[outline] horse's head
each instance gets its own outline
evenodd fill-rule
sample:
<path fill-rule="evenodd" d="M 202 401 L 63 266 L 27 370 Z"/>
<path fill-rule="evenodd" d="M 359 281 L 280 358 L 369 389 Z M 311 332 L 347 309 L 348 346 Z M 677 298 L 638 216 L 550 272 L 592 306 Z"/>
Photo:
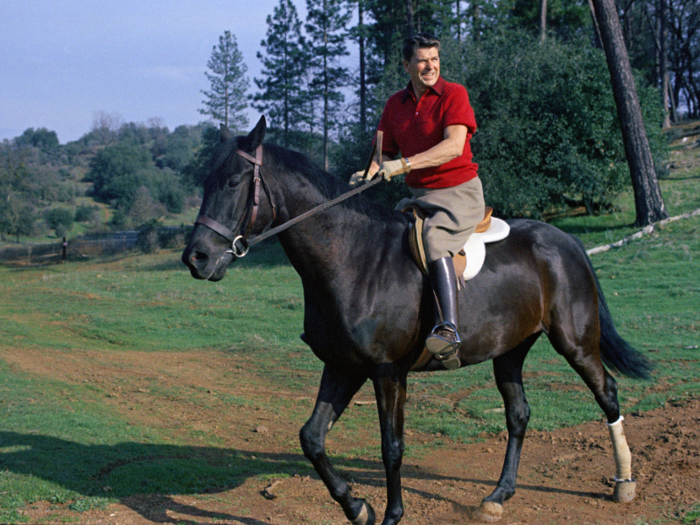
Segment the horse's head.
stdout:
<path fill-rule="evenodd" d="M 262 145 L 266 128 L 266 118 L 262 117 L 247 137 L 234 138 L 228 128 L 221 126 L 218 156 L 212 171 L 204 182 L 204 196 L 198 219 L 182 258 L 195 278 L 217 281 L 223 278 L 229 264 L 245 254 L 247 236 L 258 234 L 272 223 L 275 213 L 271 195 L 263 179 L 262 156 Z"/>

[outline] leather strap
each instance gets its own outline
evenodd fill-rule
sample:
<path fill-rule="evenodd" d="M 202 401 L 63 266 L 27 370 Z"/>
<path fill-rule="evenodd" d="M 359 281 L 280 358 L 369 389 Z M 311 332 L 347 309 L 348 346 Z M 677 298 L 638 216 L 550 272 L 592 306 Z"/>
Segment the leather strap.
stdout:
<path fill-rule="evenodd" d="M 230 229 L 204 215 L 199 215 L 196 220 L 194 224 L 201 224 L 211 229 L 217 233 L 222 236 L 230 242 L 233 242 L 235 235 Z"/>
<path fill-rule="evenodd" d="M 257 217 L 260 198 L 260 187 L 262 186 L 268 197 L 272 211 L 272 223 L 276 217 L 276 208 L 269 189 L 259 170 L 263 161 L 263 148 L 260 144 L 256 149 L 255 157 L 241 150 L 235 150 L 238 155 L 254 164 L 253 182 L 254 186 L 249 200 L 252 204 L 250 218 L 241 235 L 236 236 L 233 231 L 204 215 L 199 215 L 194 224 L 201 224 L 211 229 L 232 243 L 232 251 L 241 258 L 251 246 L 279 233 L 302 221 L 376 185 L 382 181 L 382 177 L 376 177 L 372 180 L 332 200 L 322 204 L 276 227 L 266 231 L 249 241 L 247 237 Z M 376 151 L 379 150 L 381 159 L 382 132 L 379 132 L 365 170 L 366 177 L 372 160 Z M 241 243 L 243 248 L 239 249 L 237 243 Z"/>

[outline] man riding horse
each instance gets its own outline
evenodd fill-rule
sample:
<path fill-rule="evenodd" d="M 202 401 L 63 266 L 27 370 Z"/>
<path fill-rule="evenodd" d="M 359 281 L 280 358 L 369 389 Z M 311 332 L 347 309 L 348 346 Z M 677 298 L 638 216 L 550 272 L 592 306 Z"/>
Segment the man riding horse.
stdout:
<path fill-rule="evenodd" d="M 379 175 L 387 180 L 397 175 L 406 174 L 405 180 L 413 195 L 412 203 L 427 213 L 423 227 L 423 240 L 430 280 L 436 301 L 436 324 L 426 341 L 426 348 L 449 369 L 460 367 L 457 351 L 461 344 L 458 334 L 458 307 L 457 288 L 452 257 L 460 252 L 484 215 L 484 202 L 482 186 L 477 174 L 477 165 L 473 162 L 469 141 L 476 130 L 476 121 L 465 87 L 445 81 L 440 75 L 440 41 L 426 33 L 420 33 L 404 41 L 403 52 L 403 66 L 410 79 L 407 87 L 391 96 L 385 106 L 378 128 L 384 135 L 380 165 L 373 161 L 368 172 L 367 180 Z M 363 179 L 364 172 L 356 172 L 351 179 L 351 184 L 357 184 Z"/>

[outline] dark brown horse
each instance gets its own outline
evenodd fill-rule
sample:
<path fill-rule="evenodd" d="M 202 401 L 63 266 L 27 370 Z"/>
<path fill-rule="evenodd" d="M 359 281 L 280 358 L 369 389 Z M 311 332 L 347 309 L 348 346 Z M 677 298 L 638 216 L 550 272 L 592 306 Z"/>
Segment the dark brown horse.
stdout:
<path fill-rule="evenodd" d="M 404 448 L 404 412 L 408 374 L 420 356 L 425 339 L 433 324 L 433 301 L 429 283 L 408 254 L 406 233 L 409 220 L 404 214 L 383 208 L 358 195 L 278 234 L 279 241 L 302 281 L 305 301 L 304 340 L 325 364 L 315 409 L 300 433 L 302 449 L 353 525 L 375 525 L 374 509 L 364 500 L 352 496 L 348 484 L 336 473 L 325 452 L 325 437 L 361 386 L 369 379 L 375 387 L 381 431 L 382 455 L 386 471 L 388 499 L 383 525 L 397 525 L 403 514 L 400 470 Z M 518 464 L 529 413 L 522 383 L 522 364 L 531 347 L 543 332 L 589 387 L 611 426 L 619 484 L 629 484 L 616 499 L 632 499 L 634 486 L 629 470 L 629 453 L 621 428 L 616 382 L 603 366 L 602 358 L 609 367 L 631 377 L 649 377 L 650 363 L 617 334 L 590 262 L 580 241 L 551 226 L 533 220 L 512 220 L 510 237 L 488 247 L 484 268 L 460 293 L 460 361 L 466 366 L 493 359 L 496 383 L 504 399 L 509 439 L 503 468 L 496 490 L 482 501 L 478 515 L 497 520 L 504 502 L 514 494 Z M 182 259 L 196 279 L 222 280 L 227 268 L 258 235 L 348 191 L 348 185 L 315 167 L 302 155 L 271 144 L 262 146 L 266 123 L 263 117 L 249 136 L 235 138 L 222 126 L 220 153 L 215 167 L 205 182 L 202 209 Z M 434 360 L 423 369 L 438 370 L 443 367 Z"/>

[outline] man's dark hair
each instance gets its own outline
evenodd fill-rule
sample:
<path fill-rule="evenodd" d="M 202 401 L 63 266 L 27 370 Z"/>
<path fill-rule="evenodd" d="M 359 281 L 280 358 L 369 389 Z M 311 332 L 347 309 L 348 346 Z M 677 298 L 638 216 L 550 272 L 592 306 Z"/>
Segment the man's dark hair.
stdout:
<path fill-rule="evenodd" d="M 404 41 L 402 52 L 403 54 L 403 58 L 408 62 L 411 60 L 417 48 L 431 48 L 436 47 L 439 53 L 441 45 L 439 40 L 431 34 L 423 32 L 415 35 L 405 40 Z"/>

